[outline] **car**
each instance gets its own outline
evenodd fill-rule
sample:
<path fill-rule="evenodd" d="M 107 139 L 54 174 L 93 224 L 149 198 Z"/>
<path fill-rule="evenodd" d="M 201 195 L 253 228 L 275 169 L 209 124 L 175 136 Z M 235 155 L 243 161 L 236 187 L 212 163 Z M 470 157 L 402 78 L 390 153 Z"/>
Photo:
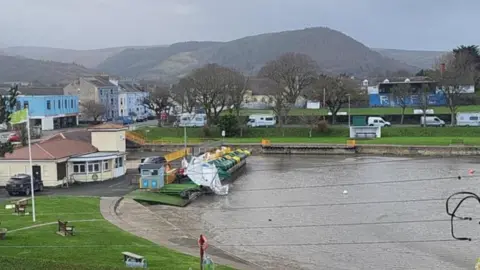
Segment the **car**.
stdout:
<path fill-rule="evenodd" d="M 23 194 L 27 196 L 31 194 L 31 179 L 30 175 L 26 174 L 17 174 L 13 176 L 7 181 L 5 188 L 9 195 L 13 196 L 14 195 Z M 39 179 L 34 179 L 34 190 L 37 191 L 43 191 L 44 186 L 43 185 L 43 181 Z"/>
<path fill-rule="evenodd" d="M 143 164 L 158 164 L 165 163 L 166 161 L 166 159 L 162 156 L 150 156 L 152 157 L 143 158 L 142 157 L 141 162 L 138 167 L 138 172 L 141 173 L 141 168 Z"/>
<path fill-rule="evenodd" d="M 21 138 L 19 134 L 14 132 L 15 133 L 11 133 L 8 137 L 8 141 L 11 142 L 20 142 L 21 140 Z"/>

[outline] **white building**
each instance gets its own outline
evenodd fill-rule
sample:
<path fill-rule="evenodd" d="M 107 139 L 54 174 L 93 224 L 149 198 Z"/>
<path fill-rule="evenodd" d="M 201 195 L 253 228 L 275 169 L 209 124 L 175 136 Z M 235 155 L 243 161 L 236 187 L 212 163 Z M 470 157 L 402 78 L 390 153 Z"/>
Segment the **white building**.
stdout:
<path fill-rule="evenodd" d="M 132 81 L 119 81 L 111 80 L 111 82 L 119 87 L 119 96 L 118 103 L 119 113 L 118 111 L 119 116 L 130 116 L 136 119 L 146 119 L 150 115 L 150 111 L 144 105 L 145 99 L 149 97 L 149 92 L 145 91 L 140 85 Z"/>

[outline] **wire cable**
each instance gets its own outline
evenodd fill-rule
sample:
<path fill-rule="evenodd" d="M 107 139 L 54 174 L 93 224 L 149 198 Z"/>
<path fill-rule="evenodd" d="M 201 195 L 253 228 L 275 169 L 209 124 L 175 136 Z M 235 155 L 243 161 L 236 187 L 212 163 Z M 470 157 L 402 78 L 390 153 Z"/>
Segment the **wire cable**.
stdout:
<path fill-rule="evenodd" d="M 425 243 L 431 243 L 448 242 L 452 242 L 457 240 L 447 239 L 427 239 L 425 240 L 403 240 L 395 241 L 397 240 L 385 241 L 373 241 L 351 242 L 331 242 L 309 243 L 291 243 L 269 244 L 265 243 L 257 244 L 213 244 L 213 246 L 220 247 L 282 247 L 289 246 L 293 247 L 310 246 L 332 246 L 355 245 L 373 245 L 396 244 L 402 244 Z"/>
<path fill-rule="evenodd" d="M 250 189 L 232 189 L 232 191 L 237 192 L 265 191 L 284 190 L 304 189 L 315 188 L 327 188 L 331 187 L 352 186 L 374 185 L 389 184 L 397 184 L 417 182 L 434 181 L 452 180 L 456 179 L 471 178 L 479 178 L 480 176 L 470 175 L 465 176 L 455 176 L 441 177 L 418 179 L 397 180 L 385 181 L 375 181 L 369 182 L 349 183 L 328 184 L 320 185 L 299 186 L 283 187 L 262 188 Z"/>
<path fill-rule="evenodd" d="M 197 207 L 189 207 L 189 209 L 206 209 L 214 211 L 242 210 L 270 209 L 290 208 L 313 207 L 326 207 L 335 206 L 358 205 L 376 204 L 405 203 L 430 202 L 443 201 L 447 198 L 431 198 L 429 199 L 420 199 L 402 200 L 380 201 L 351 202 L 339 203 L 331 203 L 309 204 L 286 205 L 268 206 L 264 206 L 228 207 L 220 208 L 195 206 Z"/>
<path fill-rule="evenodd" d="M 465 201 L 469 199 L 473 199 L 480 204 L 480 198 L 477 194 L 470 192 L 460 191 L 462 192 L 457 192 L 448 197 L 446 201 L 446 213 L 451 217 L 450 221 L 451 229 L 451 234 L 454 239 L 459 240 L 468 241 L 472 241 L 472 239 L 468 237 L 457 237 L 454 232 L 454 219 L 473 221 L 472 217 L 461 217 L 456 215 L 456 213 L 460 207 Z M 464 197 L 460 200 L 456 206 L 453 211 L 450 211 L 449 204 L 450 200 L 454 198 L 454 197 L 459 195 L 463 195 Z"/>

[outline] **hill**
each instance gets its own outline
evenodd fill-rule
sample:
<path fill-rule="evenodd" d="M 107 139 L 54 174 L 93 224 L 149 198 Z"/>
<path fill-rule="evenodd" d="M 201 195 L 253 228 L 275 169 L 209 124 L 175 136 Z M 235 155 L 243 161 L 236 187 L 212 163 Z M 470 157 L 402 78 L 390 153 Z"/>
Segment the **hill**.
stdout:
<path fill-rule="evenodd" d="M 52 61 L 66 63 L 75 63 L 90 68 L 94 68 L 109 57 L 122 51 L 130 47 L 124 47 L 108 48 L 93 50 L 79 50 L 55 48 L 43 47 L 21 46 L 9 47 L 1 49 L 4 54 L 12 56 L 20 56 L 37 60 Z"/>
<path fill-rule="evenodd" d="M 361 43 L 338 31 L 323 27 L 289 31 L 251 36 L 227 42 L 193 42 L 179 43 L 161 48 L 135 49 L 128 49 L 112 56 L 97 67 L 103 71 L 123 76 L 136 77 L 147 79 L 160 78 L 167 80 L 182 76 L 194 68 L 199 67 L 207 63 L 216 63 L 237 69 L 248 74 L 255 74 L 267 61 L 272 60 L 287 52 L 298 52 L 310 55 L 319 65 L 322 69 L 328 72 L 353 74 L 359 76 L 367 76 L 372 73 L 385 72 L 386 70 L 395 71 L 402 69 L 414 72 L 419 68 L 383 56 L 379 53 L 370 49 Z"/>
<path fill-rule="evenodd" d="M 79 76 L 85 76 L 95 74 L 95 70 L 91 70 L 79 65 L 73 64 L 61 63 L 49 61 L 43 61 L 17 57 L 2 55 L 0 55 L 0 82 L 11 81 L 27 81 L 31 82 L 36 81 L 47 84 L 71 81 Z"/>
<path fill-rule="evenodd" d="M 372 50 L 374 50 L 386 57 L 391 58 L 410 65 L 425 69 L 432 68 L 435 60 L 442 55 L 447 52 L 441 51 L 427 51 L 409 50 L 387 49 L 382 49 L 376 48 Z"/>

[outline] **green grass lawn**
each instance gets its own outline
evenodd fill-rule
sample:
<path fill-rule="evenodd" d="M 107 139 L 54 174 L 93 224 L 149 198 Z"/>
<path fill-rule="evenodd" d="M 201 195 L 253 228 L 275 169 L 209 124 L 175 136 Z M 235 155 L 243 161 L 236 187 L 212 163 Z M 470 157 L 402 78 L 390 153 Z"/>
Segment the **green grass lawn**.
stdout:
<path fill-rule="evenodd" d="M 195 269 L 199 269 L 198 258 L 182 254 L 160 246 L 121 230 L 104 219 L 99 210 L 99 198 L 85 197 L 42 197 L 36 198 L 37 218 L 35 225 L 54 222 L 59 219 L 75 226 L 76 234 L 70 237 L 63 237 L 56 234 L 57 224 L 42 226 L 21 231 L 12 231 L 14 230 L 34 225 L 30 215 L 22 216 L 13 215 L 11 209 L 5 209 L 4 204 L 0 205 L 0 226 L 14 232 L 7 233 L 7 239 L 0 241 L 0 269 L 113 269 L 124 269 L 123 258 L 121 252 L 128 251 L 145 256 L 148 262 L 149 269 Z M 232 269 L 226 267 L 218 266 L 217 269 Z M 79 221 L 96 219 L 91 222 Z"/>
<path fill-rule="evenodd" d="M 436 145 L 443 146 L 452 144 L 452 140 L 459 139 L 463 139 L 465 145 L 480 145 L 480 137 L 382 137 L 384 138 L 372 139 L 357 139 L 356 144 L 380 144 L 403 145 Z M 278 137 L 276 138 L 267 138 L 273 143 L 314 143 L 337 144 L 345 144 L 349 139 L 345 137 L 314 137 L 310 138 L 306 137 Z M 225 143 L 261 143 L 262 138 L 226 138 Z M 164 138 L 164 139 L 173 143 L 183 143 L 183 138 Z M 201 140 L 193 138 L 188 140 L 188 143 L 199 143 Z M 220 137 L 214 140 L 222 140 Z"/>
<path fill-rule="evenodd" d="M 401 108 L 393 108 L 390 107 L 386 108 L 351 108 L 351 115 L 378 115 L 401 114 Z M 326 115 L 327 110 L 323 109 L 292 109 L 288 114 L 292 116 L 311 115 Z M 248 116 L 252 114 L 273 114 L 273 111 L 269 110 L 264 110 L 246 109 L 241 111 L 241 116 Z M 460 106 L 457 112 L 480 112 L 480 106 L 476 105 L 472 105 L 470 106 Z M 432 108 L 436 114 L 449 114 L 450 110 L 446 107 L 432 107 Z M 407 114 L 413 114 L 414 108 L 407 108 L 405 112 Z M 342 108 L 339 112 L 347 112 L 349 108 Z"/>

